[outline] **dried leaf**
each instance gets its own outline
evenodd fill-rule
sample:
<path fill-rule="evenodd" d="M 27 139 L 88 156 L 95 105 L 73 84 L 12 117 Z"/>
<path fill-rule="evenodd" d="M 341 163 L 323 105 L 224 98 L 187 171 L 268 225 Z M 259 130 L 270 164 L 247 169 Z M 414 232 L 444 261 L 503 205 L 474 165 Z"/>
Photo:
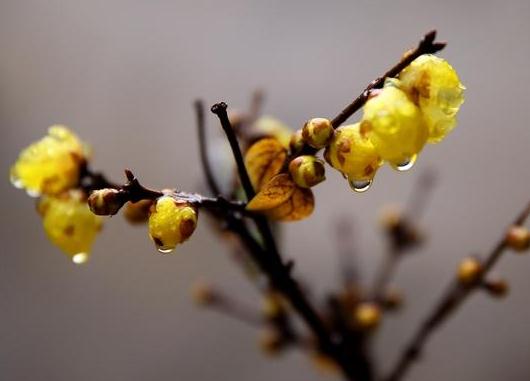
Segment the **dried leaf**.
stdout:
<path fill-rule="evenodd" d="M 256 211 L 261 211 L 274 208 L 280 205 L 289 199 L 297 187 L 289 174 L 284 173 L 275 176 L 266 183 L 261 190 L 247 205 L 247 210 Z"/>
<path fill-rule="evenodd" d="M 273 177 L 278 174 L 281 170 L 287 157 L 287 152 L 283 145 L 277 140 L 273 138 L 265 138 L 258 141 L 249 148 L 245 156 L 245 164 L 250 177 L 251 182 L 255 190 L 258 191 Z"/>
<path fill-rule="evenodd" d="M 301 220 L 311 215 L 314 209 L 314 197 L 311 189 L 296 187 L 296 188 L 289 199 L 280 205 L 267 211 L 267 215 L 272 219 L 280 221 L 296 221 Z"/>

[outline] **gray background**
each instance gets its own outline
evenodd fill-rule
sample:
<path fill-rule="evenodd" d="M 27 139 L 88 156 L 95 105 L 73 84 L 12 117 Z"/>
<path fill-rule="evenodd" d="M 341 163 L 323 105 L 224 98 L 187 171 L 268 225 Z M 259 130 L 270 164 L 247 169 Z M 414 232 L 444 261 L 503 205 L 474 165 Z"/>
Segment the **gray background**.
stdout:
<path fill-rule="evenodd" d="M 48 125 L 59 122 L 70 125 L 95 148 L 94 166 L 119 179 L 125 166 L 134 170 L 146 184 L 196 190 L 201 177 L 197 156 L 192 100 L 201 95 L 210 104 L 221 99 L 236 107 L 246 107 L 251 90 L 261 85 L 268 91 L 266 110 L 296 128 L 310 116 L 331 116 L 433 26 L 450 45 L 442 54 L 456 67 L 468 89 L 458 128 L 440 145 L 426 147 L 415 170 L 402 175 L 382 168 L 371 191 L 363 195 L 351 194 L 337 173 L 329 172 L 327 182 L 316 189 L 317 210 L 309 220 L 286 226 L 284 252 L 297 262 L 296 273 L 313 283 L 317 296 L 336 284 L 337 269 L 331 227 L 338 213 L 349 212 L 356 220 L 356 241 L 368 281 L 385 247 L 376 226 L 377 212 L 383 203 L 405 201 L 418 175 L 426 168 L 436 168 L 441 179 L 422 222 L 430 234 L 430 245 L 400 268 L 397 281 L 408 295 L 407 309 L 386 319 L 375 344 L 381 366 L 387 370 L 407 337 L 452 276 L 459 257 L 488 250 L 514 215 L 528 201 L 529 189 L 530 1 L 396 1 L 288 2 L 284 1 L 226 2 L 182 1 L 0 1 L 0 69 L 1 191 L 0 322 L 0 379 L 5 380 L 302 380 L 324 380 L 300 353 L 293 352 L 272 362 L 256 350 L 257 331 L 216 314 L 195 309 L 188 300 L 188 287 L 197 276 L 212 279 L 249 304 L 257 304 L 257 296 L 229 260 L 225 249 L 202 221 L 191 242 L 179 248 L 175 256 L 157 256 L 143 228 L 131 228 L 119 217 L 109 220 L 95 247 L 91 263 L 77 268 L 47 243 L 32 201 L 7 183 L 8 169 L 20 149 L 43 134 Z M 496 270 L 509 278 L 514 291 L 502 303 L 477 294 L 431 342 L 423 362 L 414 368 L 409 380 L 527 380 L 530 376 L 530 307 L 530 259 L 509 254 Z M 210 116 L 210 127 L 218 126 Z"/>

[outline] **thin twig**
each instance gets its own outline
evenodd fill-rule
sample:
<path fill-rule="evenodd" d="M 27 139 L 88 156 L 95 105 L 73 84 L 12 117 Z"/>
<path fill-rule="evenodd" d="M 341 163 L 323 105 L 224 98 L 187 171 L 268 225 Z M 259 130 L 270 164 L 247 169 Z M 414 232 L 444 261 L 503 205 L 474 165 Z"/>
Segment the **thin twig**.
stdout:
<path fill-rule="evenodd" d="M 447 291 L 414 335 L 403 351 L 398 361 L 388 377 L 385 378 L 386 381 L 398 381 L 402 379 L 411 366 L 420 356 L 427 341 L 440 325 L 448 319 L 451 315 L 467 298 L 474 291 L 480 288 L 480 286 L 489 272 L 498 261 L 507 247 L 507 242 L 504 234 L 503 236 L 483 262 L 480 275 L 475 282 L 467 287 L 456 281 L 451 284 Z M 530 201 L 526 207 L 518 216 L 514 221 L 513 225 L 519 226 L 523 224 L 530 214 Z"/>
<path fill-rule="evenodd" d="M 399 73 L 413 61 L 420 56 L 424 54 L 433 54 L 443 49 L 446 45 L 446 43 L 440 42 L 434 42 L 436 35 L 436 31 L 434 30 L 424 35 L 423 39 L 419 43 L 417 47 L 413 50 L 408 52 L 398 63 L 381 76 L 368 84 L 361 94 L 348 105 L 332 120 L 332 124 L 335 129 L 343 123 L 366 103 L 370 95 L 370 91 L 382 87 L 386 78 L 396 77 Z"/>
<path fill-rule="evenodd" d="M 248 201 L 249 201 L 256 195 L 252 185 L 248 174 L 245 167 L 243 156 L 233 129 L 227 114 L 227 105 L 223 102 L 215 104 L 211 107 L 211 111 L 219 117 L 223 129 L 228 138 L 229 143 L 235 159 L 240 180 Z"/>

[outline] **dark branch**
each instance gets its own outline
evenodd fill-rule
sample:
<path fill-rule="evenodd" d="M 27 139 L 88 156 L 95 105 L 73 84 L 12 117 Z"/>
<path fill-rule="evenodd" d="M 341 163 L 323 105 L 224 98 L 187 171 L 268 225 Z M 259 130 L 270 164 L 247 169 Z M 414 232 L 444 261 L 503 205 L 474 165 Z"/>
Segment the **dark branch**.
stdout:
<path fill-rule="evenodd" d="M 372 373 L 366 367 L 360 368 L 354 360 L 345 349 L 342 342 L 336 342 L 331 339 L 332 335 L 321 320 L 319 315 L 311 305 L 295 280 L 291 276 L 291 266 L 283 264 L 281 257 L 278 251 L 276 243 L 266 219 L 262 216 L 253 217 L 264 242 L 265 250 L 255 248 L 250 253 L 263 272 L 267 275 L 273 287 L 284 295 L 293 307 L 299 314 L 318 340 L 320 346 L 323 351 L 335 359 L 349 380 L 364 380 L 369 381 Z M 222 102 L 212 106 L 211 111 L 219 117 L 221 124 L 229 142 L 237 165 L 239 177 L 248 199 L 252 199 L 256 195 L 247 172 L 237 138 L 228 118 L 226 103 Z M 242 238 L 246 244 L 244 237 Z"/>
<path fill-rule="evenodd" d="M 227 106 L 225 102 L 221 102 L 211 106 L 211 111 L 219 117 L 223 129 L 227 137 L 236 162 L 239 177 L 248 201 L 254 197 L 255 193 L 248 174 L 246 170 L 242 153 L 238 143 L 237 138 L 229 120 L 227 112 Z"/>

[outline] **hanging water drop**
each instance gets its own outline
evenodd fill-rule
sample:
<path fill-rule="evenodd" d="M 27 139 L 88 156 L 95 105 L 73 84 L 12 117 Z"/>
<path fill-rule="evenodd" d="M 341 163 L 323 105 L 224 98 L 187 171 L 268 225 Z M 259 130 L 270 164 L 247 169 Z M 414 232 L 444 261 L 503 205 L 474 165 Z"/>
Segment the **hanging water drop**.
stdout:
<path fill-rule="evenodd" d="M 26 189 L 26 192 L 29 197 L 36 198 L 41 196 L 41 194 L 38 190 L 30 189 Z"/>
<path fill-rule="evenodd" d="M 417 157 L 417 155 L 416 154 L 406 159 L 402 162 L 391 166 L 398 171 L 402 172 L 410 170 L 414 165 L 416 161 Z"/>
<path fill-rule="evenodd" d="M 364 180 L 355 180 L 349 179 L 348 181 L 351 189 L 356 192 L 361 193 L 367 191 L 370 187 L 372 185 L 373 181 L 372 179 Z"/>
<path fill-rule="evenodd" d="M 13 174 L 11 174 L 10 177 L 10 181 L 13 186 L 18 189 L 24 188 L 23 187 L 23 183 L 20 179 L 20 178 Z"/>
<path fill-rule="evenodd" d="M 163 254 L 167 254 L 173 251 L 173 249 L 165 249 L 161 247 L 157 247 L 158 252 L 162 253 Z"/>
<path fill-rule="evenodd" d="M 87 262 L 89 258 L 89 256 L 87 253 L 81 252 L 82 253 L 78 253 L 72 256 L 72 262 L 76 264 L 82 264 Z"/>

